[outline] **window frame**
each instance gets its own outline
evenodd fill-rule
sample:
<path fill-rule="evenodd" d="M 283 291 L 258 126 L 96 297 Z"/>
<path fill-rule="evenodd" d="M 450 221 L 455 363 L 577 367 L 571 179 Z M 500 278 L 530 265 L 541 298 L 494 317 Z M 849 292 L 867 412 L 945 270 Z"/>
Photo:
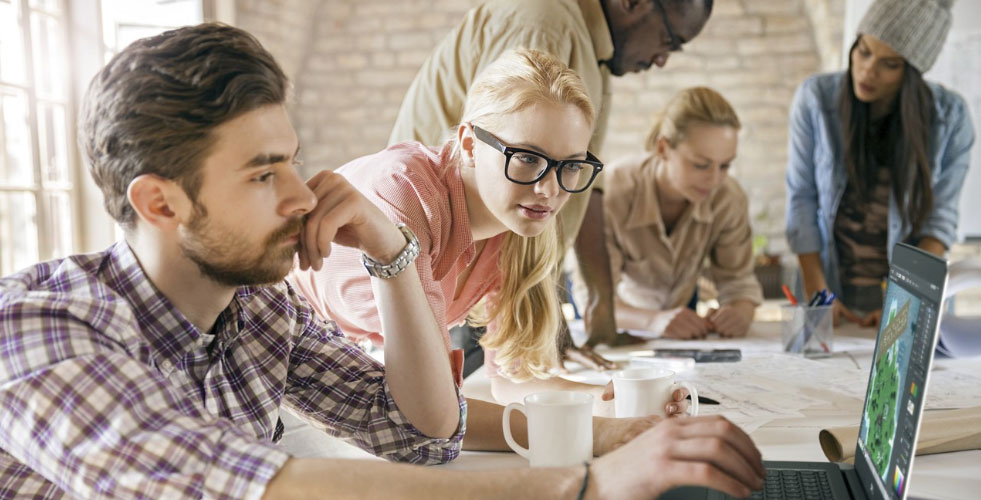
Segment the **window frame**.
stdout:
<path fill-rule="evenodd" d="M 30 0 L 1 0 L 5 3 L 19 6 L 19 18 L 17 22 L 21 30 L 21 40 L 24 59 L 24 83 L 0 80 L 0 87 L 21 92 L 26 96 L 27 120 L 30 135 L 29 144 L 33 182 L 29 184 L 16 184 L 0 180 L 0 193 L 7 194 L 16 193 L 27 194 L 33 198 L 35 207 L 33 224 L 36 231 L 37 258 L 42 261 L 55 258 L 55 230 L 58 226 L 49 208 L 47 197 L 52 194 L 62 194 L 68 196 L 70 219 L 66 223 L 70 225 L 70 234 L 65 253 L 72 253 L 77 250 L 80 237 L 80 228 L 76 222 L 78 209 L 78 196 L 76 190 L 79 167 L 75 144 L 75 124 L 76 108 L 71 84 L 65 82 L 59 97 L 45 96 L 39 91 L 38 62 L 35 58 L 35 37 L 39 36 L 34 30 L 33 16 L 55 20 L 58 24 L 61 54 L 70 54 L 68 4 L 67 0 L 57 0 L 58 12 L 32 7 Z M 59 182 L 47 181 L 42 159 L 39 108 L 46 103 L 60 106 L 64 113 L 63 129 L 66 179 Z M 17 271 L 10 247 L 0 242 L 5 247 L 0 253 L 0 276 Z M 65 76 L 70 83 L 73 74 L 69 63 Z M 0 121 L 0 132 L 5 131 L 5 125 Z M 0 154 L 6 155 L 6 146 Z M 6 137 L 0 137 L 1 144 Z"/>
<path fill-rule="evenodd" d="M 31 0 L 0 0 L 18 6 L 25 64 L 25 83 L 0 82 L 0 86 L 27 93 L 28 121 L 33 178 L 33 184 L 13 184 L 0 179 L 0 193 L 23 193 L 31 195 L 35 205 L 33 224 L 37 232 L 37 260 L 42 261 L 74 254 L 103 250 L 121 237 L 121 231 L 104 209 L 102 193 L 89 175 L 78 144 L 78 115 L 89 83 L 94 75 L 102 68 L 111 49 L 104 42 L 102 0 L 56 0 L 59 11 L 53 16 L 59 24 L 61 51 L 65 58 L 67 84 L 58 103 L 64 110 L 64 128 L 67 181 L 57 185 L 45 180 L 41 149 L 39 105 L 50 100 L 39 98 L 39 83 L 36 77 L 39 63 L 34 56 L 34 28 L 31 22 L 32 11 L 47 16 L 53 15 L 43 9 L 31 7 Z M 46 201 L 49 193 L 65 193 L 68 197 L 70 219 L 61 223 L 70 225 L 70 238 L 63 252 L 56 252 L 54 247 L 57 237 L 54 231 L 60 227 Z M 201 19 L 233 23 L 235 11 L 234 0 L 200 0 Z M 21 265 L 13 260 L 12 247 L 0 242 L 4 247 L 0 254 L 0 276 L 16 272 Z"/>

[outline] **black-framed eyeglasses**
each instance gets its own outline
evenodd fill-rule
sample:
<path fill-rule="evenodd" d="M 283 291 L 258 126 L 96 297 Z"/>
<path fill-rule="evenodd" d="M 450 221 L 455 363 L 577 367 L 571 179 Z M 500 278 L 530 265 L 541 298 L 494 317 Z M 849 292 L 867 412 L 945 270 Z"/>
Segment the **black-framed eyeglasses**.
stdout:
<path fill-rule="evenodd" d="M 535 184 L 547 175 L 550 169 L 555 168 L 559 186 L 564 190 L 571 193 L 579 193 L 588 188 L 602 169 L 604 164 L 588 151 L 585 160 L 554 160 L 539 152 L 506 146 L 492 134 L 477 126 L 472 125 L 475 135 L 478 139 L 496 149 L 505 155 L 505 175 L 508 180 L 515 183 L 525 185 Z"/>
<path fill-rule="evenodd" d="M 661 1 L 662 0 L 655 0 L 653 2 L 659 11 L 663 21 L 664 26 L 669 38 L 668 43 L 670 52 L 678 52 L 682 51 L 682 43 L 680 39 L 675 36 L 670 24 L 667 13 Z"/>

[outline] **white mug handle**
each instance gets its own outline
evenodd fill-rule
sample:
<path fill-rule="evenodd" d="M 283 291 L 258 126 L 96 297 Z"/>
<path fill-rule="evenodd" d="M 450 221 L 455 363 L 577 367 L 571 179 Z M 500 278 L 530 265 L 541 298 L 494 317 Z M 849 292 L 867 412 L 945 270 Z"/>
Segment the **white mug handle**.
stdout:
<path fill-rule="evenodd" d="M 697 416 L 699 409 L 698 395 L 697 391 L 693 385 L 688 382 L 675 382 L 675 386 L 676 385 L 686 388 L 690 394 L 691 398 L 691 403 L 689 404 L 688 413 L 691 416 Z"/>
<path fill-rule="evenodd" d="M 530 454 L 529 449 L 521 446 L 514 440 L 511 433 L 510 418 L 511 412 L 515 410 L 521 412 L 527 418 L 527 413 L 523 404 L 515 402 L 508 404 L 504 411 L 503 420 L 503 430 L 505 439 L 510 448 L 519 455 L 530 460 Z"/>

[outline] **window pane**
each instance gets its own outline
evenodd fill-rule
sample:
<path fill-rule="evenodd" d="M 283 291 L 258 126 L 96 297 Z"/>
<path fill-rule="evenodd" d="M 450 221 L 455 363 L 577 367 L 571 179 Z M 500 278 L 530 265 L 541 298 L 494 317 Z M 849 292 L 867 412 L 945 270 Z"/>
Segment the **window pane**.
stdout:
<path fill-rule="evenodd" d="M 0 269 L 1 275 L 6 275 L 35 263 L 39 260 L 35 199 L 33 193 L 0 193 Z"/>
<path fill-rule="evenodd" d="M 61 14 L 61 0 L 30 0 L 30 8 L 40 10 L 54 14 Z"/>
<path fill-rule="evenodd" d="M 68 63 L 64 55 L 64 42 L 62 26 L 58 19 L 44 14 L 32 13 L 31 20 L 34 66 L 35 70 L 34 79 L 36 83 L 35 87 L 39 97 L 53 99 L 64 99 L 66 94 L 66 85 L 68 76 L 66 70 Z"/>
<path fill-rule="evenodd" d="M 68 160 L 68 142 L 64 105 L 41 102 L 38 107 L 38 124 L 40 155 L 43 176 L 43 180 L 48 183 L 70 183 Z"/>
<path fill-rule="evenodd" d="M 0 81 L 9 83 L 22 84 L 26 83 L 26 76 L 25 53 L 23 43 L 23 33 L 19 23 L 20 16 L 19 1 L 0 1 Z"/>
<path fill-rule="evenodd" d="M 102 13 L 103 35 L 106 46 L 113 53 L 118 52 L 137 39 L 157 34 L 171 28 L 192 24 L 201 23 L 203 15 L 201 9 L 203 3 L 199 0 L 102 0 Z"/>
<path fill-rule="evenodd" d="M 47 213 L 50 218 L 49 232 L 51 239 L 51 258 L 57 258 L 69 256 L 73 251 L 71 200 L 67 192 L 49 192 L 44 195 Z"/>
<path fill-rule="evenodd" d="M 31 131 L 28 113 L 28 99 L 25 92 L 15 89 L 2 89 L 0 96 L 0 113 L 3 117 L 2 132 L 0 143 L 4 150 L 4 160 L 0 165 L 0 183 L 8 185 L 33 185 L 34 181 L 31 140 Z"/>

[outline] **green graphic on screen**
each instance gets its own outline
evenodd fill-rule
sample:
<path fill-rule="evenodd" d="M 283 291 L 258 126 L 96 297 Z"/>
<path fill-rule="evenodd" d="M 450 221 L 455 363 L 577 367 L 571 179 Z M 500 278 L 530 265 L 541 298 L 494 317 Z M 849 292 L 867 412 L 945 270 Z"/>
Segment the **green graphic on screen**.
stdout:
<path fill-rule="evenodd" d="M 861 424 L 860 438 L 879 475 L 888 483 L 887 474 L 890 468 L 902 397 L 919 309 L 920 300 L 898 286 L 891 286 L 886 298 L 878 344 L 874 360 L 869 391 L 866 400 L 865 416 Z"/>

